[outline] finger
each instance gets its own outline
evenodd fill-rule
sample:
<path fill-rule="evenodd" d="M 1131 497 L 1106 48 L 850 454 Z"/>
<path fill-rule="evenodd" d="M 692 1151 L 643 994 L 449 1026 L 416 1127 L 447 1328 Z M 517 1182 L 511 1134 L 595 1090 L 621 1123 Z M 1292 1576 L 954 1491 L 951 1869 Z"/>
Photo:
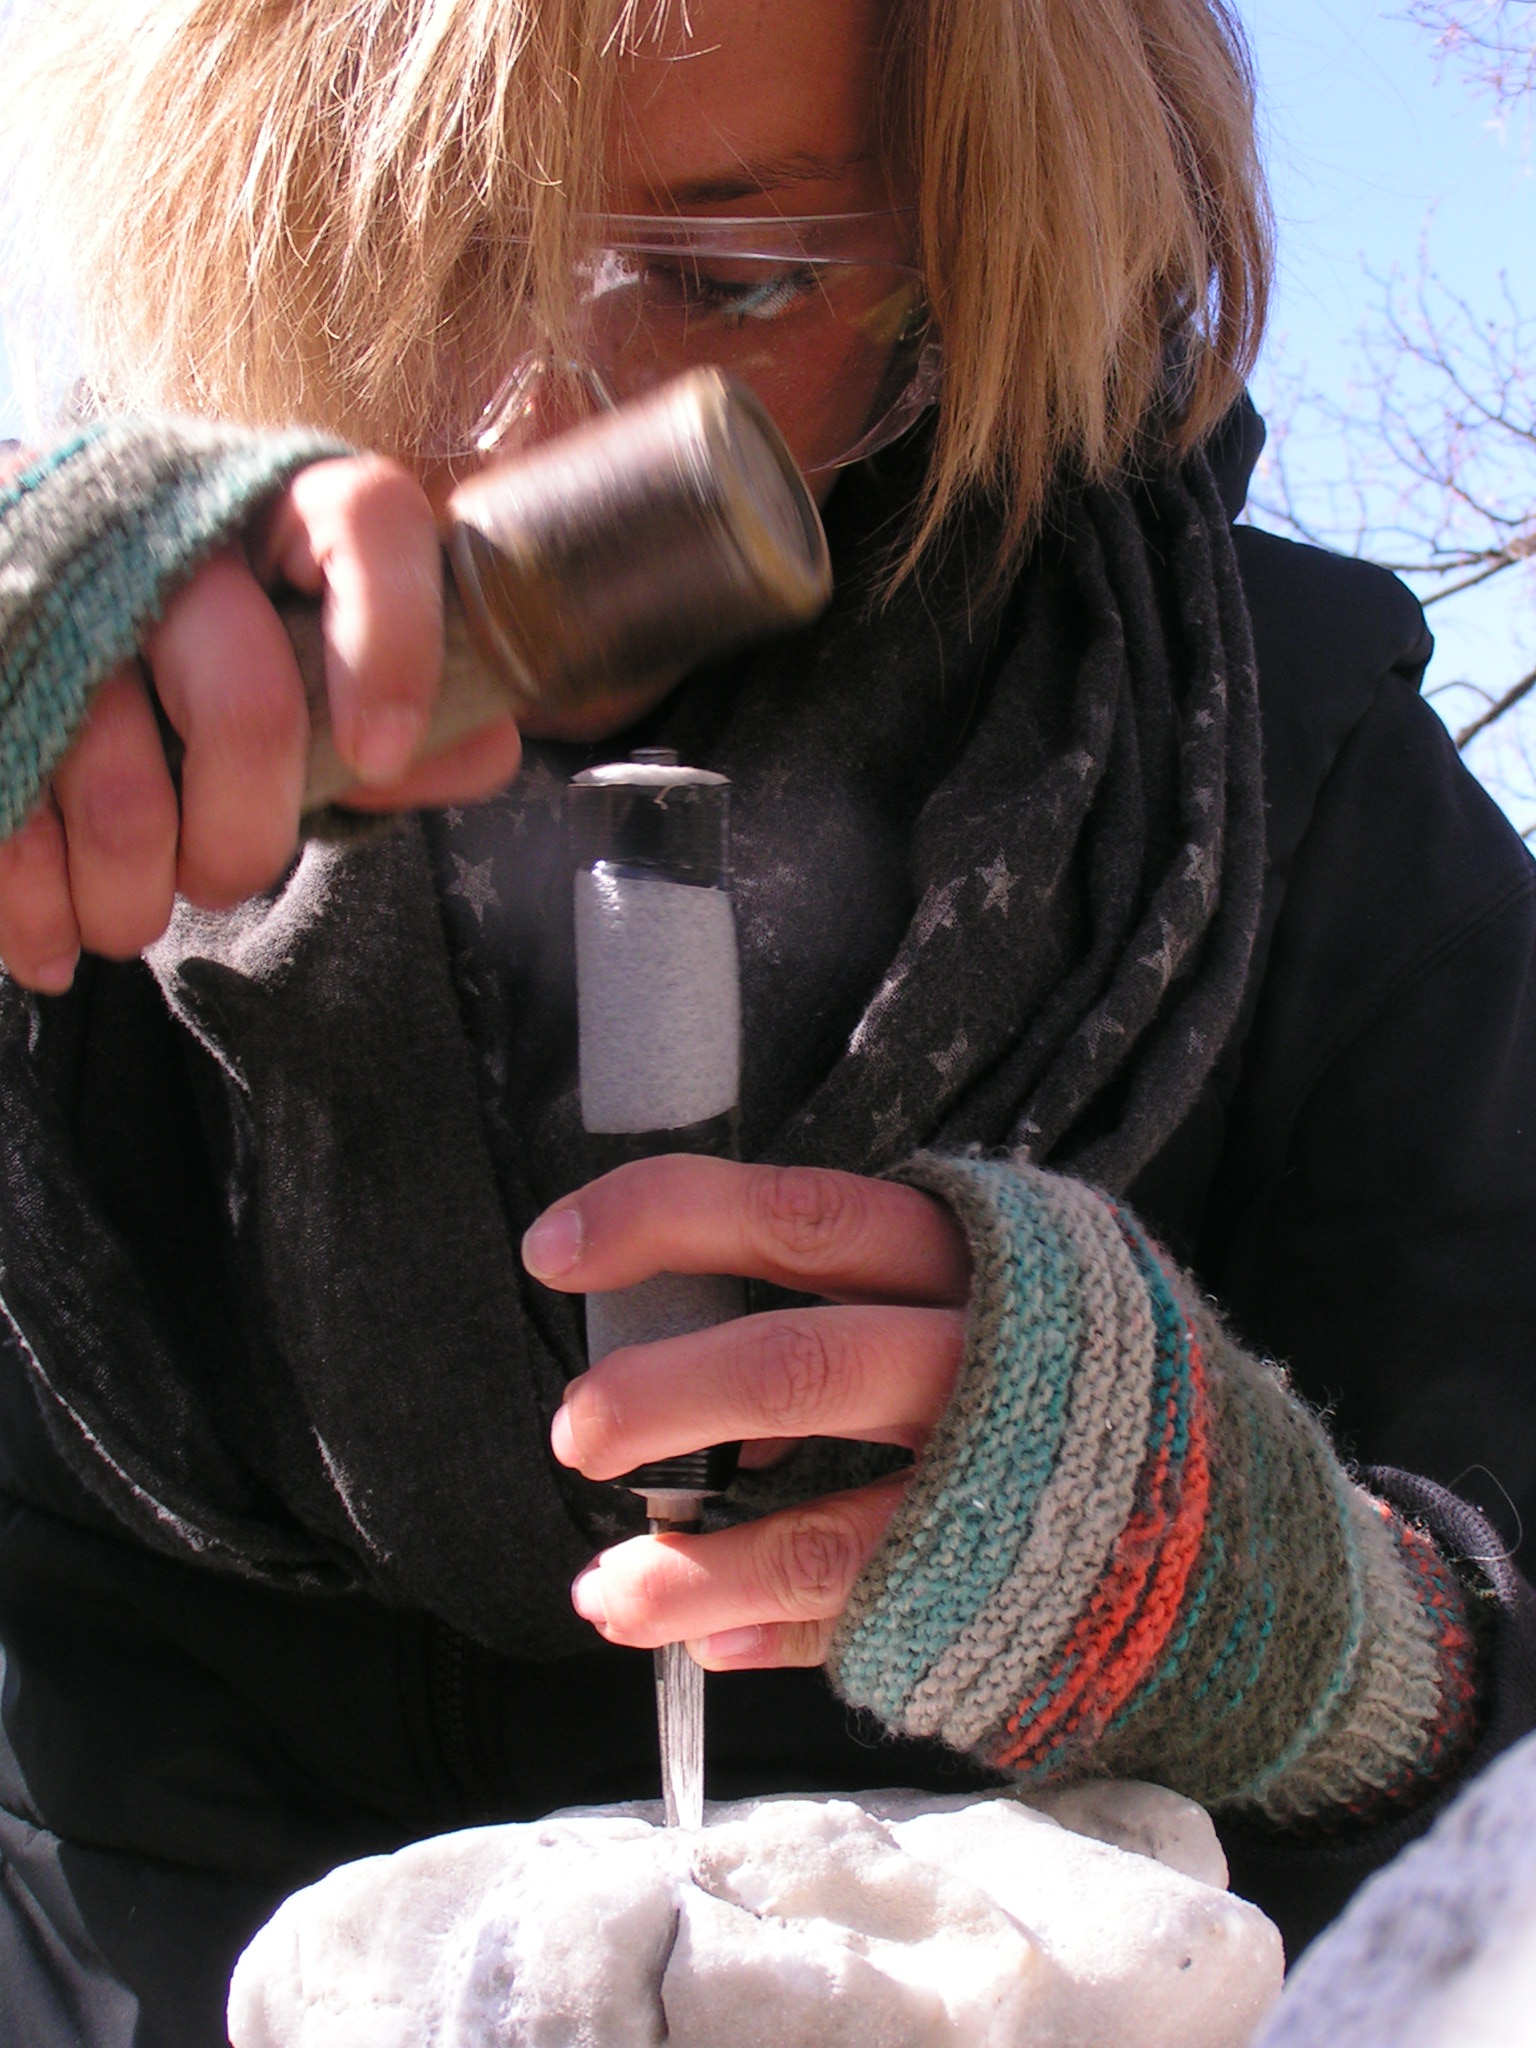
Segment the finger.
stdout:
<path fill-rule="evenodd" d="M 572 1589 L 573 1604 L 609 1641 L 642 1648 L 675 1641 L 700 1642 L 749 1627 L 801 1631 L 789 1644 L 803 1652 L 810 1639 L 804 1632 L 834 1623 L 902 1497 L 904 1482 L 898 1479 L 828 1497 L 702 1537 L 672 1534 L 635 1538 L 604 1553 L 578 1577 Z M 765 1641 L 747 1648 L 771 1654 L 773 1645 Z"/>
<path fill-rule="evenodd" d="M 443 611 L 441 545 L 430 505 L 420 486 L 401 465 L 379 456 L 319 463 L 301 472 L 273 512 L 262 539 L 258 567 L 323 600 L 329 716 L 339 754 L 364 784 L 382 789 L 401 783 L 426 733 L 441 676 Z"/>
<path fill-rule="evenodd" d="M 813 1668 L 825 1665 L 836 1626 L 835 1618 L 820 1622 L 768 1624 L 742 1626 L 686 1642 L 691 1658 L 705 1670 L 717 1671 L 792 1667 Z"/>
<path fill-rule="evenodd" d="M 369 812 L 473 803 L 498 792 L 514 780 L 521 763 L 521 735 L 510 717 L 495 722 L 420 761 L 400 782 L 382 787 L 350 789 L 340 801 L 346 808 Z"/>
<path fill-rule="evenodd" d="M 295 851 L 308 736 L 307 712 L 296 660 L 275 609 L 243 560 L 230 552 L 211 560 L 173 600 L 144 645 L 160 701 L 186 746 L 181 771 L 181 837 L 177 885 L 194 903 L 217 909 L 242 900 L 277 881 Z"/>
<path fill-rule="evenodd" d="M 50 795 L 45 795 L 26 822 L 0 845 L 0 959 L 18 984 L 42 993 L 60 994 L 70 986 L 80 954 L 80 937 L 69 888 L 67 853 L 62 821 Z"/>
<path fill-rule="evenodd" d="M 750 1166 L 692 1155 L 674 1154 L 626 1164 L 558 1203 L 534 1224 L 523 1241 L 523 1260 L 536 1279 L 567 1292 L 625 1287 L 660 1271 L 738 1273 L 835 1299 L 963 1303 L 969 1290 L 969 1257 L 959 1224 L 942 1204 L 917 1189 L 824 1169 Z"/>
<path fill-rule="evenodd" d="M 959 1310 L 879 1307 L 812 1308 L 749 1316 L 689 1335 L 614 1351 L 570 1384 L 551 1433 L 555 1456 L 595 1480 L 617 1477 L 641 1464 L 740 1438 L 830 1436 L 922 1447 L 942 1411 L 959 1370 L 964 1340 L 964 1314 Z"/>
<path fill-rule="evenodd" d="M 179 814 L 176 794 L 147 689 L 137 667 L 115 670 L 97 689 L 88 721 L 54 777 L 54 790 L 65 833 L 69 884 L 82 945 L 94 952 L 116 958 L 129 958 L 154 942 L 166 928 L 173 907 L 178 857 Z"/>

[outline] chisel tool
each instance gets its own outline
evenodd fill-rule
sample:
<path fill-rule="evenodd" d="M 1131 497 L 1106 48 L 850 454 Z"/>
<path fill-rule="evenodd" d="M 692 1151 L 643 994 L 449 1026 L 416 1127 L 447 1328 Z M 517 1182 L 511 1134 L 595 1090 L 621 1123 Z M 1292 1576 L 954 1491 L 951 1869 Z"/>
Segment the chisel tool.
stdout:
<path fill-rule="evenodd" d="M 567 789 L 567 821 L 573 850 L 581 1111 L 595 1174 L 629 1160 L 671 1150 L 736 1157 L 741 1025 L 739 971 L 729 867 L 729 784 L 722 775 L 679 765 L 674 752 L 654 748 L 576 776 Z M 617 1348 L 710 1327 L 744 1313 L 744 1283 L 732 1276 L 663 1274 L 631 1287 L 586 1297 L 587 1346 L 591 1363 Z M 668 1826 L 698 1827 L 702 1822 L 704 1766 L 703 1673 L 680 1643 L 656 1650 L 656 1687 L 664 1805 Z M 631 1472 L 620 1482 L 643 1495 L 652 1532 L 694 1527 L 705 1499 L 730 1484 L 739 1446 L 711 1447 Z"/>

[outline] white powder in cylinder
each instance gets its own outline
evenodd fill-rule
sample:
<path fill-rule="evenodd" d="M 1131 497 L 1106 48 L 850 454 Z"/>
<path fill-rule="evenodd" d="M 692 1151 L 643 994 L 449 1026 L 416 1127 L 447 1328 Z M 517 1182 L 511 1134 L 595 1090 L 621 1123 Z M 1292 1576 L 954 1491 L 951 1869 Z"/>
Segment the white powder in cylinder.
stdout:
<path fill-rule="evenodd" d="M 731 1112 L 738 1100 L 740 1055 L 739 977 L 734 919 L 728 892 L 597 865 L 574 876 L 582 1120 L 588 1132 L 638 1135 L 686 1127 Z M 744 1310 L 744 1285 L 732 1276 L 661 1274 L 634 1287 L 586 1297 L 588 1357 L 593 1363 L 617 1347 L 679 1335 L 739 1316 Z"/>
<path fill-rule="evenodd" d="M 738 1103 L 740 1057 L 740 999 L 735 926 L 728 892 L 599 866 L 577 870 L 574 884 L 579 1023 L 579 1075 L 583 1126 L 591 1133 L 628 1134 L 674 1129 L 726 1114 Z"/>

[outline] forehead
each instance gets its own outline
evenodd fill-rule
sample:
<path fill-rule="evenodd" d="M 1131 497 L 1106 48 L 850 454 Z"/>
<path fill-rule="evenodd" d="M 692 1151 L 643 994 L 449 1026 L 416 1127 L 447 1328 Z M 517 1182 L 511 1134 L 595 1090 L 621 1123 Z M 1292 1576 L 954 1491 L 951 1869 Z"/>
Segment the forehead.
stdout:
<path fill-rule="evenodd" d="M 661 29 L 622 60 L 615 142 L 615 200 L 622 210 L 691 210 L 772 195 L 780 212 L 879 203 L 865 191 L 874 172 L 877 0 L 673 0 Z"/>

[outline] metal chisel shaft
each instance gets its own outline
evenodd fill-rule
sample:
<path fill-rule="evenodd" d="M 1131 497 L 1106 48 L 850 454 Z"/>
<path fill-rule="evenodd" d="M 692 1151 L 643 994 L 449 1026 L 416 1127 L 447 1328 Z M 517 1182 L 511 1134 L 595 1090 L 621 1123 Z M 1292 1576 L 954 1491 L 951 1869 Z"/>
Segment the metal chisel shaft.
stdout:
<path fill-rule="evenodd" d="M 699 1828 L 702 1824 L 704 1797 L 704 1674 L 682 1644 L 667 1644 L 654 1651 L 655 1690 L 664 1812 L 667 1827 Z M 678 1526 L 652 1522 L 652 1532 Z"/>

